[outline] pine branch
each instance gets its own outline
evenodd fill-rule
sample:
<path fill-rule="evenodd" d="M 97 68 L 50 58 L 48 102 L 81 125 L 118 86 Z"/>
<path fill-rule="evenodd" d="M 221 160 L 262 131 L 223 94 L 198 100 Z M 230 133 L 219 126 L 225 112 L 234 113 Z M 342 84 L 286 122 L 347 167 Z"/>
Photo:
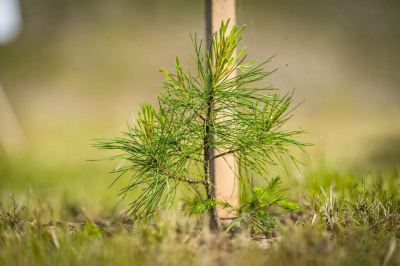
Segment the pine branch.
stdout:
<path fill-rule="evenodd" d="M 236 150 L 232 150 L 225 152 L 221 153 L 215 156 L 210 159 L 210 162 L 220 157 L 227 156 L 225 155 L 233 154 L 243 149 L 234 149 Z"/>
<path fill-rule="evenodd" d="M 199 180 L 182 177 L 177 177 L 173 175 L 168 172 L 160 165 L 156 159 L 153 159 L 154 164 L 159 168 L 161 172 L 168 176 L 168 178 L 179 181 L 184 182 L 191 184 L 197 184 L 201 183 L 205 185 L 209 184 L 204 180 Z"/>

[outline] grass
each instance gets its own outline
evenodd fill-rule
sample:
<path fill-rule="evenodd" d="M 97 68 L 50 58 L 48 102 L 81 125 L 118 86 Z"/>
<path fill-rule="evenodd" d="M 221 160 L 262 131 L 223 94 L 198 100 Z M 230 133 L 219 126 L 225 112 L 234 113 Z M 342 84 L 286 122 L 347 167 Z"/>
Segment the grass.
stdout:
<path fill-rule="evenodd" d="M 400 265 L 400 209 L 399 176 L 398 171 L 390 170 L 382 172 L 374 171 L 364 176 L 345 170 L 329 172 L 327 165 L 323 166 L 303 175 L 304 180 L 296 185 L 298 179 L 292 178 L 286 180 L 285 184 L 293 187 L 291 196 L 299 201 L 301 208 L 300 212 L 282 218 L 283 227 L 267 235 L 253 235 L 249 232 L 236 230 L 234 234 L 223 233 L 216 235 L 207 230 L 208 218 L 198 219 L 186 217 L 179 207 L 167 215 L 161 215 L 155 222 L 145 226 L 140 226 L 121 219 L 117 210 L 92 208 L 82 202 L 74 202 L 62 197 L 59 202 L 42 201 L 34 198 L 21 200 L 15 195 L 1 201 L 0 230 L 0 265 L 191 265 L 378 265 Z"/>

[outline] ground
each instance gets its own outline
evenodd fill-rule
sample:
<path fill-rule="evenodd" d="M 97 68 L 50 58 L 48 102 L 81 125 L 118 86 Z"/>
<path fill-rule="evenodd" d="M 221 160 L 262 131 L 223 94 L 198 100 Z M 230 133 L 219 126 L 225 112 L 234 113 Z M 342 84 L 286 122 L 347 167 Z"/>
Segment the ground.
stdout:
<path fill-rule="evenodd" d="M 238 228 L 228 233 L 210 232 L 207 227 L 208 217 L 188 217 L 178 207 L 167 213 L 162 210 L 156 221 L 143 225 L 123 218 L 118 211 L 94 213 L 94 209 L 88 210 L 80 203 L 72 203 L 65 200 L 59 207 L 50 202 L 22 201 L 13 195 L 1 202 L 0 231 L 0 265 L 198 265 L 384 265 L 399 265 L 400 261 L 399 243 L 400 230 L 399 172 L 392 169 L 384 173 L 371 173 L 355 186 L 345 186 L 358 179 L 357 175 L 343 172 L 329 175 L 325 170 L 321 169 L 307 176 L 312 180 L 312 176 L 336 181 L 336 185 L 326 189 L 322 187 L 312 190 L 313 182 L 308 180 L 299 188 L 293 188 L 290 195 L 302 205 L 299 212 L 281 216 L 282 226 L 266 234 Z M 303 197 L 297 197 L 304 191 Z"/>

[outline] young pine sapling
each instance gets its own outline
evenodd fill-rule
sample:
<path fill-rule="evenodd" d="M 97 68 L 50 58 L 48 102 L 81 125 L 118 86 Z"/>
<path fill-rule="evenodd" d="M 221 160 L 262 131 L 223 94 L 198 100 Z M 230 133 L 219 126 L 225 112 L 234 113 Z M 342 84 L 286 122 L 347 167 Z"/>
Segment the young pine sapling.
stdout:
<path fill-rule="evenodd" d="M 253 180 L 246 173 L 251 173 L 266 178 L 270 165 L 285 168 L 282 155 L 286 155 L 296 163 L 297 161 L 287 149 L 291 146 L 302 148 L 311 145 L 294 139 L 305 131 L 291 131 L 281 129 L 282 125 L 291 117 L 288 109 L 293 97 L 288 94 L 283 97 L 271 92 L 277 89 L 271 86 L 259 88 L 248 86 L 255 82 L 260 81 L 273 72 L 265 71 L 264 66 L 273 59 L 260 63 L 254 62 L 244 63 L 246 46 L 236 56 L 234 52 L 242 38 L 240 35 L 245 27 L 238 29 L 235 25 L 228 34 L 228 23 L 222 23 L 220 30 L 213 35 L 210 49 L 204 55 L 202 41 L 190 35 L 196 52 L 193 57 L 196 64 L 196 75 L 189 71 L 184 72 L 177 56 L 175 63 L 175 74 L 170 73 L 165 68 L 160 70 L 165 74 L 164 91 L 158 95 L 158 103 L 156 107 L 146 103 L 142 103 L 136 124 L 129 126 L 124 138 L 101 139 L 94 145 L 100 149 L 117 149 L 126 153 L 110 158 L 128 160 L 130 165 L 115 169 L 122 174 L 132 172 L 130 183 L 120 191 L 123 197 L 135 189 L 143 188 L 131 205 L 126 214 L 140 221 L 147 221 L 155 215 L 160 206 L 170 204 L 174 201 L 177 189 L 180 185 L 193 192 L 193 198 L 185 200 L 191 213 L 198 214 L 209 212 L 216 226 L 220 230 L 224 228 L 223 224 L 216 210 L 218 204 L 234 213 L 233 222 L 227 225 L 227 230 L 239 222 L 252 224 L 253 228 L 266 232 L 280 223 L 268 209 L 272 206 L 277 206 L 290 212 L 298 209 L 297 204 L 285 200 L 282 190 L 278 190 L 280 182 L 279 177 L 273 177 L 265 188 L 253 187 Z M 210 166 L 213 160 L 233 153 L 239 169 L 235 176 L 243 191 L 249 191 L 250 199 L 238 208 L 216 198 L 210 172 Z M 210 153 L 212 149 L 218 151 L 217 156 Z"/>

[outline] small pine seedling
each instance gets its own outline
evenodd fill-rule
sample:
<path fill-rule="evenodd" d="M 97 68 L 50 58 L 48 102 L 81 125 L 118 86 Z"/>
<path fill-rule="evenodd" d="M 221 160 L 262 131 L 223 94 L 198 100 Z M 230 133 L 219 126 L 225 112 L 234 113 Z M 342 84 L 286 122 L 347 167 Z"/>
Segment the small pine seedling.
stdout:
<path fill-rule="evenodd" d="M 164 91 L 158 95 L 158 107 L 143 102 L 135 124 L 127 129 L 123 138 L 101 139 L 94 146 L 100 149 L 117 149 L 125 153 L 108 159 L 122 159 L 130 162 L 129 166 L 115 169 L 122 175 L 128 172 L 132 173 L 131 181 L 120 191 L 123 198 L 130 192 L 142 188 L 141 192 L 131 203 L 126 215 L 145 222 L 153 218 L 159 208 L 164 205 L 170 205 L 174 202 L 178 185 L 193 192 L 194 197 L 185 201 L 192 214 L 210 213 L 216 226 L 220 230 L 225 229 L 215 208 L 219 205 L 229 209 L 235 216 L 232 223 L 226 226 L 226 231 L 239 223 L 250 222 L 255 228 L 264 232 L 276 227 L 280 223 L 269 210 L 271 206 L 277 206 L 288 211 L 298 210 L 297 204 L 287 201 L 283 196 L 282 190 L 278 190 L 280 183 L 279 177 L 273 177 L 265 188 L 253 187 L 253 181 L 246 173 L 251 173 L 266 178 L 270 166 L 277 166 L 286 169 L 282 157 L 284 155 L 297 162 L 288 149 L 292 146 L 301 148 L 312 145 L 294 139 L 305 131 L 291 131 L 281 129 L 282 125 L 291 117 L 289 107 L 292 102 L 292 95 L 288 94 L 282 97 L 272 91 L 277 89 L 271 86 L 260 88 L 248 86 L 255 82 L 261 81 L 273 72 L 265 71 L 264 67 L 272 58 L 262 63 L 252 62 L 244 63 L 246 46 L 236 56 L 234 52 L 242 38 L 241 33 L 245 26 L 239 29 L 235 26 L 227 33 L 229 21 L 221 24 L 220 30 L 213 35 L 210 48 L 204 55 L 201 39 L 190 35 L 196 52 L 193 57 L 198 71 L 194 76 L 191 71 L 184 72 L 177 56 L 175 63 L 175 73 L 170 73 L 164 68 L 160 70 L 165 74 Z M 235 175 L 242 189 L 250 191 L 250 198 L 239 208 L 216 199 L 210 174 L 210 166 L 213 160 L 233 153 L 240 170 Z M 218 155 L 210 155 L 210 149 L 218 150 Z"/>

